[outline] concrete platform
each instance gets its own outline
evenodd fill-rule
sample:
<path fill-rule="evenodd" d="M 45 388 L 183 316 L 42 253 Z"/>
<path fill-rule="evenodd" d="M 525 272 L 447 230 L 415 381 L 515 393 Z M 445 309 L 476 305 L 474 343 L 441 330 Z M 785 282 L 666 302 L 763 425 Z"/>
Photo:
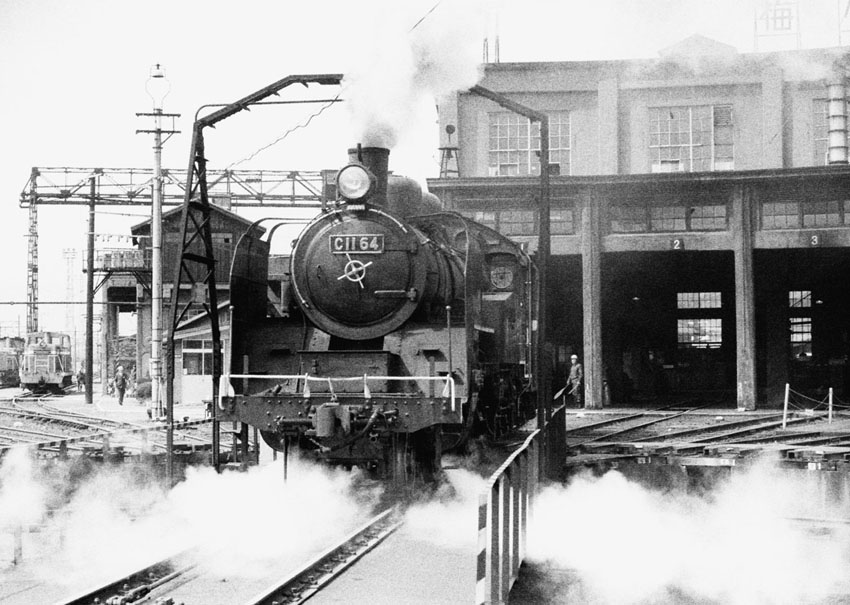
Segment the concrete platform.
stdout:
<path fill-rule="evenodd" d="M 475 543 L 465 547 L 457 545 L 438 545 L 409 534 L 402 529 L 365 556 L 351 568 L 309 600 L 317 605 L 336 604 L 369 603 L 375 605 L 468 605 L 475 602 L 476 550 Z M 470 535 L 474 534 L 474 528 L 470 528 Z"/>

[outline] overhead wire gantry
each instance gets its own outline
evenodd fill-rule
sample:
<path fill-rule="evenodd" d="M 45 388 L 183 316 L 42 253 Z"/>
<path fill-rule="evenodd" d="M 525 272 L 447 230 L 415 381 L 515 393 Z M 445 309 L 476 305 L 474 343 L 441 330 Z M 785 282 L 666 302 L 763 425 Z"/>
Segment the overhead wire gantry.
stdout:
<path fill-rule="evenodd" d="M 34 167 L 20 196 L 20 207 L 29 211 L 27 273 L 27 332 L 38 332 L 38 263 L 38 207 L 46 205 L 113 206 L 152 206 L 154 168 L 104 168 Z M 324 181 L 323 171 L 290 171 L 225 169 L 209 171 L 206 177 L 208 194 L 212 201 L 226 207 L 290 207 L 317 208 L 321 206 Z M 163 204 L 174 206 L 182 204 L 187 188 L 184 170 L 163 169 Z"/>

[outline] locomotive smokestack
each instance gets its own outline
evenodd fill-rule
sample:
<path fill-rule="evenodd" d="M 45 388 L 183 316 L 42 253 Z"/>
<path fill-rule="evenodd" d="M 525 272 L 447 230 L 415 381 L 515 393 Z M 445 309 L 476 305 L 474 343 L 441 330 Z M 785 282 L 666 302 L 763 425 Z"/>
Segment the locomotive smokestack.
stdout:
<path fill-rule="evenodd" d="M 381 207 L 387 207 L 388 160 L 389 154 L 389 149 L 378 147 L 356 147 L 348 150 L 350 162 L 359 162 L 368 168 L 377 179 L 375 194 L 372 199 L 372 203 Z"/>

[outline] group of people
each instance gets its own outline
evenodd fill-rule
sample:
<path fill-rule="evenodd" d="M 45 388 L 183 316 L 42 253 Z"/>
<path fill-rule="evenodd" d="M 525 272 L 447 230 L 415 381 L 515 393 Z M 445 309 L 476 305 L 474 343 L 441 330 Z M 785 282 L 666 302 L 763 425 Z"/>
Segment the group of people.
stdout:
<path fill-rule="evenodd" d="M 130 379 L 121 364 L 116 369 L 116 373 L 109 381 L 106 392 L 110 395 L 116 394 L 118 399 L 118 404 L 123 405 L 124 398 Z M 85 387 L 85 383 L 86 375 L 84 370 L 81 366 L 76 375 L 77 390 L 82 391 Z"/>

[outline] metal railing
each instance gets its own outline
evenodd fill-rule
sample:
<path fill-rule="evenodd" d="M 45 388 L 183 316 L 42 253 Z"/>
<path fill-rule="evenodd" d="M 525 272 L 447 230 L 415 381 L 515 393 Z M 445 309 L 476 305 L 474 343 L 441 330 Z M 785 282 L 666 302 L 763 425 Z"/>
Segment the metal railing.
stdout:
<path fill-rule="evenodd" d="M 565 408 L 556 409 L 542 427 L 531 433 L 525 440 L 490 477 L 487 488 L 479 497 L 477 570 L 476 581 L 476 605 L 507 604 L 510 591 L 519 574 L 519 568 L 526 556 L 526 541 L 529 521 L 533 514 L 535 495 L 542 479 L 558 479 L 566 450 L 564 429 Z"/>
<path fill-rule="evenodd" d="M 305 398 L 311 397 L 311 392 L 309 388 L 309 381 L 327 384 L 329 388 L 328 394 L 333 398 L 337 397 L 333 387 L 333 382 L 346 382 L 361 381 L 364 387 L 363 396 L 367 399 L 371 398 L 371 393 L 368 387 L 368 381 L 400 381 L 404 382 L 421 381 L 427 381 L 445 383 L 441 397 L 451 399 L 451 411 L 456 413 L 456 386 L 453 377 L 449 376 L 378 376 L 366 375 L 350 377 L 328 377 L 310 376 L 309 374 L 293 375 L 241 374 L 222 375 L 222 388 L 218 389 L 221 396 L 233 396 L 234 392 L 228 379 L 240 379 L 285 380 L 304 381 L 304 385 L 301 391 L 301 396 Z M 225 409 L 219 400 L 218 405 L 221 410 Z"/>
<path fill-rule="evenodd" d="M 518 575 L 520 565 L 525 556 L 528 521 L 539 479 L 539 453 L 542 432 L 539 428 L 529 435 L 521 447 L 516 450 L 488 480 L 488 489 L 479 496 L 478 550 L 476 585 L 476 605 L 506 603 L 510 590 Z"/>

